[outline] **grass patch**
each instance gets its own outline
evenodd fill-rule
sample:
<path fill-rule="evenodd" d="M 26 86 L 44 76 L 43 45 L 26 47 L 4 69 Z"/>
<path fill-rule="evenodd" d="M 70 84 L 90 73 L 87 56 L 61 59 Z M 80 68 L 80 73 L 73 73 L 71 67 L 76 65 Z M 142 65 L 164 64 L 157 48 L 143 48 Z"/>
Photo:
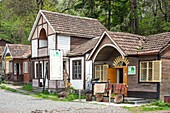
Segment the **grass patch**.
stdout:
<path fill-rule="evenodd" d="M 28 85 L 24 85 L 21 89 L 27 91 L 32 91 L 33 90 L 32 85 L 33 84 L 26 84 Z"/>
<path fill-rule="evenodd" d="M 64 97 L 63 101 L 72 101 L 76 99 L 79 99 L 79 95 L 77 94 L 69 94 L 65 99 Z"/>
<path fill-rule="evenodd" d="M 49 92 L 45 91 L 46 92 L 38 93 L 34 94 L 33 96 L 38 98 L 49 99 L 54 101 L 58 101 L 59 100 L 58 97 L 57 93 L 50 94 Z"/>
<path fill-rule="evenodd" d="M 164 103 L 164 102 L 160 100 L 156 100 L 158 101 L 155 101 L 149 104 L 140 106 L 138 107 L 123 107 L 125 108 L 132 112 L 133 113 L 142 113 L 146 111 L 151 111 L 166 110 L 170 110 L 170 104 L 168 103 Z"/>
<path fill-rule="evenodd" d="M 0 85 L 1 89 L 8 90 L 12 92 L 19 92 L 15 89 L 14 89 L 4 86 L 6 85 L 1 85 L 1 87 Z"/>
<path fill-rule="evenodd" d="M 55 101 L 72 101 L 76 99 L 79 99 L 79 95 L 75 93 L 69 93 L 68 96 L 62 99 L 59 99 L 58 94 L 56 93 L 52 93 L 52 94 L 47 91 L 46 91 L 39 93 L 31 94 L 31 96 L 37 97 L 38 98 L 49 99 Z M 10 88 L 4 85 L 0 85 L 1 89 L 8 90 L 12 92 L 14 92 L 21 93 L 26 95 L 30 95 L 30 94 L 25 93 L 19 90 Z M 29 85 L 25 85 L 20 89 L 31 92 L 33 89 L 31 84 L 27 84 Z M 83 95 L 82 94 L 81 99 L 85 99 L 86 97 L 87 96 Z"/>

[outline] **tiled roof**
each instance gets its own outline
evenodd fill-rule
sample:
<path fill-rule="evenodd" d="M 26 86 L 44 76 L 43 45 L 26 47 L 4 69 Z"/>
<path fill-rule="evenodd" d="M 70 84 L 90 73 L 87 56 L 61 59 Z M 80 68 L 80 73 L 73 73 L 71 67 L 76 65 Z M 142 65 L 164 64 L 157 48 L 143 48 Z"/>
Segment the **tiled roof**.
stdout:
<path fill-rule="evenodd" d="M 29 55 L 31 55 L 31 46 L 30 45 L 16 44 L 9 44 L 5 45 L 8 46 L 10 52 L 13 58 L 28 58 Z"/>
<path fill-rule="evenodd" d="M 87 52 L 94 48 L 94 47 L 99 39 L 100 38 L 94 38 L 92 39 L 81 45 L 80 45 L 74 49 L 69 53 L 68 52 L 68 56 L 74 56 L 79 55 L 83 55 Z"/>
<path fill-rule="evenodd" d="M 89 18 L 83 17 L 74 16 L 66 14 L 59 13 L 55 12 L 51 12 L 42 10 L 42 12 L 45 16 L 49 22 L 56 32 L 60 34 L 64 34 L 72 36 L 84 37 L 88 38 L 92 38 L 100 36 L 106 28 L 96 19 Z"/>
<path fill-rule="evenodd" d="M 142 45 L 144 41 L 142 41 L 146 38 L 143 36 L 137 35 L 128 33 L 118 32 L 112 32 L 108 31 L 109 36 L 114 40 L 112 41 L 116 41 L 115 42 L 119 47 L 120 48 L 126 53 L 124 54 L 137 54 L 138 50 Z"/>
<path fill-rule="evenodd" d="M 148 38 L 147 36 L 144 45 L 143 43 L 143 48 L 141 52 L 140 53 L 140 54 L 145 53 L 151 53 L 160 52 L 163 48 L 169 44 L 170 40 L 170 32 L 164 32 L 166 33 L 162 33 L 148 36 Z"/>

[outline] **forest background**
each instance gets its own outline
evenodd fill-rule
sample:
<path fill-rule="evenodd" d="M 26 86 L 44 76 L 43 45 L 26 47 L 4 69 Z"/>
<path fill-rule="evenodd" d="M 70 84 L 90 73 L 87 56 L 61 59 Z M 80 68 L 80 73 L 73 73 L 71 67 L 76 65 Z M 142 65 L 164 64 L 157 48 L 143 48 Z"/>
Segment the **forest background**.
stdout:
<path fill-rule="evenodd" d="M 85 17 L 95 18 L 99 20 L 108 30 L 112 31 L 127 32 L 146 36 L 148 35 L 170 31 L 170 0 L 0 0 L 0 38 L 7 40 L 13 43 L 18 43 L 29 44 L 28 37 L 30 32 L 39 10 L 45 10 L 58 12 L 68 14 L 80 16 Z"/>

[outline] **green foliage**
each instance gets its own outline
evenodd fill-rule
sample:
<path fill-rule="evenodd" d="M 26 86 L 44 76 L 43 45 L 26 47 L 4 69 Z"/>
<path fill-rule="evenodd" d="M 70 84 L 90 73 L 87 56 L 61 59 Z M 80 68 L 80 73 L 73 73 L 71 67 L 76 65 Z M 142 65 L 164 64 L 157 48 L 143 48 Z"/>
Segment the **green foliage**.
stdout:
<path fill-rule="evenodd" d="M 8 90 L 12 92 L 19 92 L 15 89 L 14 89 L 4 86 L 6 85 L 1 85 L 1 87 L 0 85 L 1 89 Z"/>
<path fill-rule="evenodd" d="M 153 102 L 149 105 L 154 105 L 160 107 L 169 107 L 170 109 L 170 104 L 169 103 L 165 103 L 161 100 L 158 100 Z"/>
<path fill-rule="evenodd" d="M 72 101 L 76 99 L 79 99 L 79 95 L 77 94 L 69 94 L 65 99 L 64 97 L 63 101 Z"/>
<path fill-rule="evenodd" d="M 0 38 L 7 39 L 5 40 L 10 41 L 13 43 L 18 43 L 29 44 L 31 43 L 27 40 L 31 30 L 37 14 L 40 9 L 45 10 L 53 11 L 86 17 L 97 18 L 106 28 L 110 28 L 111 31 L 130 32 L 131 20 L 134 19 L 138 19 L 139 25 L 136 25 L 138 29 L 138 34 L 147 35 L 170 31 L 170 7 L 170 2 L 167 0 L 158 2 L 157 0 L 148 1 L 146 0 L 90 0 L 1 0 L 0 3 Z M 137 7 L 135 11 L 131 13 L 131 1 L 137 1 Z"/>
<path fill-rule="evenodd" d="M 51 94 L 46 91 L 47 92 L 45 92 L 34 94 L 35 97 L 41 98 L 48 99 L 56 101 L 58 101 L 58 95 L 55 93 Z"/>
<path fill-rule="evenodd" d="M 32 85 L 33 84 L 26 84 L 28 85 L 24 85 L 21 89 L 27 91 L 32 91 L 33 90 Z"/>
<path fill-rule="evenodd" d="M 164 110 L 170 110 L 170 104 L 168 103 L 164 103 L 164 102 L 160 100 L 156 100 L 158 101 L 155 101 L 149 104 L 140 106 L 138 107 L 123 107 L 129 110 L 133 113 L 141 113 L 145 111 L 149 111 Z"/>

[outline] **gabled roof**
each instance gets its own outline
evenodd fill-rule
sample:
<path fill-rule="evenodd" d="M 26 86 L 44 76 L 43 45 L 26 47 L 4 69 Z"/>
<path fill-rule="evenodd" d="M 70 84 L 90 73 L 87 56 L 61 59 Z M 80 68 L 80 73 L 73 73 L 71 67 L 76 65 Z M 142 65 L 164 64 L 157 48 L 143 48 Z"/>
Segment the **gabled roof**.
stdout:
<path fill-rule="evenodd" d="M 47 22 L 52 28 L 53 30 L 59 34 L 65 34 L 65 35 L 81 37 L 90 38 L 99 37 L 106 28 L 96 19 L 89 18 L 76 16 L 65 14 L 54 12 L 47 11 L 41 10 L 40 10 L 31 32 L 29 38 L 30 41 L 32 36 L 32 35 L 41 15 L 44 17 Z"/>
<path fill-rule="evenodd" d="M 143 43 L 143 48 L 140 52 L 139 54 L 154 53 L 158 53 L 164 49 L 164 47 L 166 47 L 170 42 L 170 32 L 164 32 L 166 33 L 162 33 L 148 36 L 148 38 L 147 36 L 144 45 Z"/>
<path fill-rule="evenodd" d="M 16 44 L 6 44 L 6 47 L 8 47 L 12 57 L 15 58 L 28 58 L 29 56 L 30 54 L 31 56 L 31 46 L 30 45 Z"/>
<path fill-rule="evenodd" d="M 137 54 L 139 50 L 142 46 L 144 42 L 145 38 L 146 37 L 134 34 L 121 32 L 112 32 L 108 31 L 109 36 L 115 41 L 120 48 L 124 51 L 126 55 L 135 54 Z"/>
<path fill-rule="evenodd" d="M 80 45 L 74 49 L 69 53 L 68 52 L 68 56 L 74 56 L 79 55 L 83 55 L 93 49 L 99 39 L 100 38 L 94 38 L 88 41 L 83 44 Z"/>

